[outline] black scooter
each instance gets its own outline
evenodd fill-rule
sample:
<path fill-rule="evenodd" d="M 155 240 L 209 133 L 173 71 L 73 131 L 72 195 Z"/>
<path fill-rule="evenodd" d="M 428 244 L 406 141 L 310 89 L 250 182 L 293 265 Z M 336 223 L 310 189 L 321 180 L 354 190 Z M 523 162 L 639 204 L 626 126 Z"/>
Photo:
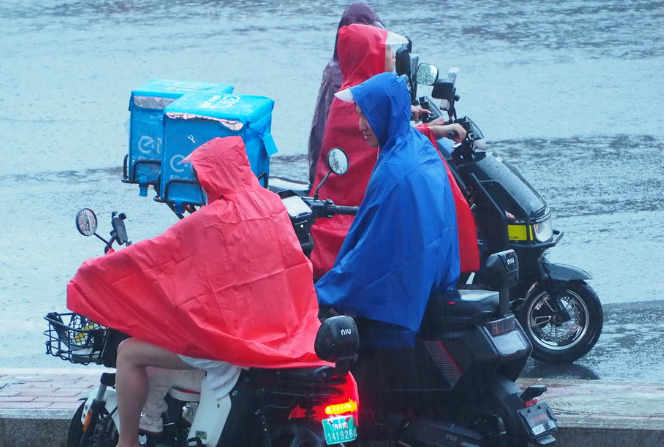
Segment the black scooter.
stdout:
<path fill-rule="evenodd" d="M 546 403 L 536 400 L 547 388 L 542 385 L 532 386 L 522 392 L 514 383 L 526 363 L 532 348 L 523 330 L 510 310 L 509 289 L 517 284 L 519 270 L 517 258 L 513 249 L 488 256 L 485 269 L 487 284 L 500 292 L 488 290 L 459 290 L 431 295 L 415 349 L 386 349 L 361 351 L 354 369 L 362 401 L 360 441 L 364 443 L 384 442 L 404 446 L 524 447 L 530 443 L 543 446 L 555 444 L 556 419 Z M 310 229 L 316 218 L 330 217 L 336 214 L 355 214 L 358 208 L 336 206 L 332 201 L 300 196 L 287 188 L 273 186 L 272 190 L 281 194 L 305 254 L 312 249 Z M 347 168 L 347 157 L 337 148 L 330 151 L 329 164 L 333 173 L 342 174 Z"/>
<path fill-rule="evenodd" d="M 469 135 L 456 147 L 450 140 L 439 139 L 439 148 L 471 206 L 478 228 L 481 259 L 486 260 L 491 254 L 510 249 L 517 253 L 519 260 L 519 281 L 512 287 L 513 307 L 533 346 L 533 358 L 548 362 L 572 362 L 587 354 L 597 342 L 603 327 L 603 313 L 600 301 L 594 290 L 585 281 L 592 278 L 587 272 L 574 266 L 552 263 L 546 259 L 546 252 L 561 240 L 563 232 L 553 228 L 551 211 L 544 200 L 517 170 L 496 153 L 484 151 L 484 137 L 478 126 L 468 117 L 457 118 L 455 104 L 459 99 L 455 85 L 457 69 L 451 69 L 445 79 L 438 79 L 438 68 L 429 64 L 417 64 L 417 60 L 404 49 L 397 56 L 397 70 L 407 76 L 413 102 L 430 110 L 431 114 L 424 121 L 430 121 L 441 116 L 446 112 L 450 122 L 456 122 L 464 126 Z M 442 101 L 440 109 L 429 97 L 417 97 L 417 84 L 433 86 L 431 96 Z M 487 276 L 481 271 L 471 279 L 473 284 L 484 284 Z"/>

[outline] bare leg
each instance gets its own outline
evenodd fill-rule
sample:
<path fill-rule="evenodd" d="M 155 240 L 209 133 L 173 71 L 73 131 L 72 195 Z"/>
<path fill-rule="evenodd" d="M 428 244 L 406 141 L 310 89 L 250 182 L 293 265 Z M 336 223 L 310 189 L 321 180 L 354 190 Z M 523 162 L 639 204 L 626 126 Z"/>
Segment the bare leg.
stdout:
<path fill-rule="evenodd" d="M 138 427 L 140 414 L 146 399 L 148 382 L 146 370 L 146 366 L 154 366 L 167 369 L 176 369 L 181 370 L 193 368 L 180 359 L 176 354 L 156 346 L 141 342 L 133 337 L 122 342 L 118 348 L 116 383 L 118 406 L 120 421 L 120 433 L 118 447 L 139 447 L 138 440 Z"/>

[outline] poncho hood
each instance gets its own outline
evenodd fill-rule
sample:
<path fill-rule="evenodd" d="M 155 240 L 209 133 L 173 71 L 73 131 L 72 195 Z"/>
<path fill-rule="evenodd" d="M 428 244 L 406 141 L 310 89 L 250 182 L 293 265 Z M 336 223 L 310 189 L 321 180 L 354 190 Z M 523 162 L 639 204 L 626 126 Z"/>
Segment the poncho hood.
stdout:
<path fill-rule="evenodd" d="M 317 318 L 318 308 L 312 282 L 312 267 L 304 255 L 279 196 L 259 186 L 252 174 L 241 138 L 217 138 L 193 151 L 191 158 L 200 180 L 209 196 L 209 203 L 154 238 L 139 242 L 110 254 L 84 262 L 67 287 L 68 308 L 95 321 L 174 352 L 192 357 L 227 361 L 240 366 L 274 368 L 318 365 L 322 363 L 314 353 L 314 342 L 319 323 Z"/>
<path fill-rule="evenodd" d="M 353 24 L 358 24 L 371 25 L 378 22 L 382 26 L 382 21 L 376 12 L 364 2 L 358 1 L 359 2 L 354 2 L 347 6 L 343 13 L 339 23 L 335 44 L 335 50 L 333 60 L 338 60 L 338 52 L 337 48 L 339 37 L 339 30 L 343 27 Z"/>
<path fill-rule="evenodd" d="M 363 24 L 353 24 L 340 28 L 337 47 L 340 67 L 343 75 L 343 82 L 341 88 L 345 88 L 356 85 L 385 70 L 385 59 L 386 43 L 388 32 L 386 30 Z"/>
<path fill-rule="evenodd" d="M 261 187 L 257 179 L 250 169 L 250 165 L 246 155 L 244 143 L 240 137 L 228 137 L 221 143 L 219 139 L 210 144 L 204 144 L 191 154 L 190 158 L 202 187 L 208 198 L 209 204 L 221 197 L 240 191 L 256 189 Z"/>
<path fill-rule="evenodd" d="M 333 268 L 316 283 L 319 303 L 333 307 L 338 311 L 393 326 L 411 335 L 418 332 L 430 294 L 435 291 L 453 289 L 459 276 L 459 252 L 454 202 L 443 163 L 428 139 L 409 125 L 410 101 L 405 83 L 394 74 L 386 73 L 375 76 L 352 90 L 353 95 L 379 139 L 381 145 L 380 154 L 368 184 L 364 199 L 344 241 Z M 363 343 L 371 342 L 363 332 Z M 412 337 L 408 340 L 398 340 L 407 344 L 413 341 Z"/>
<path fill-rule="evenodd" d="M 382 73 L 351 89 L 355 101 L 361 108 L 377 138 L 382 152 L 386 151 L 399 144 L 407 135 L 412 134 L 413 130 L 410 125 L 411 103 L 405 80 L 392 73 Z"/>

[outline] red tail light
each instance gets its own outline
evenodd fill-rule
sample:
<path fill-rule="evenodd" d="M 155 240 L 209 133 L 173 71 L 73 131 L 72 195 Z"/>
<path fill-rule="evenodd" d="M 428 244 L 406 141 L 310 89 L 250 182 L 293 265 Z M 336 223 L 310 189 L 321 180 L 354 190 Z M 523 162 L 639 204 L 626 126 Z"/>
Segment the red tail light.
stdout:
<path fill-rule="evenodd" d="M 292 411 L 290 417 L 293 418 L 303 417 L 305 414 L 320 422 L 331 417 L 348 415 L 352 415 L 355 421 L 355 425 L 359 425 L 359 397 L 357 384 L 353 376 L 349 373 L 345 378 L 344 384 L 334 385 L 340 392 L 339 396 L 332 397 L 327 401 L 315 406 L 308 412 L 303 409 L 298 407 Z"/>
<path fill-rule="evenodd" d="M 347 400 L 349 401 L 339 404 L 329 405 L 325 407 L 325 415 L 342 415 L 346 413 L 356 413 L 358 408 L 357 407 L 357 402 L 352 399 Z"/>

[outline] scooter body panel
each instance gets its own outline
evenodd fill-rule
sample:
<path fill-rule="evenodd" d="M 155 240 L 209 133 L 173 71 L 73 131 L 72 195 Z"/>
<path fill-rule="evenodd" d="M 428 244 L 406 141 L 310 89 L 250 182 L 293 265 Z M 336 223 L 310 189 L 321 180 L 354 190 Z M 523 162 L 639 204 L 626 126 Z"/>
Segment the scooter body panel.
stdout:
<path fill-rule="evenodd" d="M 207 378 L 204 378 L 201 384 L 201 390 L 200 399 L 192 425 L 189 432 L 189 438 L 198 437 L 204 446 L 216 446 L 220 438 L 229 414 L 231 410 L 231 397 L 227 395 L 220 399 L 216 398 L 213 391 L 208 382 Z"/>

